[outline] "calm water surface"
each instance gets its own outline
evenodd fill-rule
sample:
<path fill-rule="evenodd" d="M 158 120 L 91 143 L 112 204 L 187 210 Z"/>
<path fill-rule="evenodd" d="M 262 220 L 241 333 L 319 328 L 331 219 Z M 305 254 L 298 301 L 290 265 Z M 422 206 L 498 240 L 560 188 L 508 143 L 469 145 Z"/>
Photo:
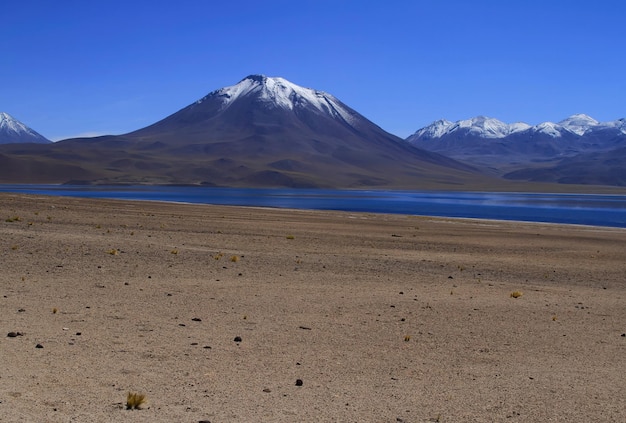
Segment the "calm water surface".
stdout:
<path fill-rule="evenodd" d="M 594 225 L 614 227 L 626 227 L 626 195 L 568 194 L 514 193 L 459 192 L 437 191 L 371 191 L 304 189 L 252 189 L 230 188 L 135 186 L 72 186 L 50 185 L 0 185 L 0 192 L 11 192 L 76 197 L 179 202 L 224 205 L 254 206 L 322 210 L 333 210 L 472 218 Z"/>

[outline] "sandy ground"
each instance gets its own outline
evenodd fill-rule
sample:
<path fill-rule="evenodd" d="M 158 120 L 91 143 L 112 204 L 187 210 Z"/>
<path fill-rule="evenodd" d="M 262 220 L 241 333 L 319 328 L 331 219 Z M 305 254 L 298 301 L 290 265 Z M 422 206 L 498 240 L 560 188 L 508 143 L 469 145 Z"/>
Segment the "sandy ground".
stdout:
<path fill-rule="evenodd" d="M 620 229 L 386 215 L 91 200 L 0 194 L 0 422 L 603 422 L 626 422 L 626 231 Z M 125 410 L 127 392 L 145 393 L 148 401 L 141 410 Z M 514 290 L 524 295 L 512 299 Z"/>

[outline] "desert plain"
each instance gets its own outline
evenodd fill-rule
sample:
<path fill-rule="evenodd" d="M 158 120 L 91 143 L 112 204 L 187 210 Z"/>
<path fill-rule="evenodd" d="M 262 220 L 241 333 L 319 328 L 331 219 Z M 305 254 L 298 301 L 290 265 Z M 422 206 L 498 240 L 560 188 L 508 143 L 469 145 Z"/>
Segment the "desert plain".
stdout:
<path fill-rule="evenodd" d="M 626 415 L 626 229 L 344 212 L 249 208 L 0 194 L 0 422 L 625 422 Z M 127 393 L 145 394 L 146 401 L 139 409 L 127 410 Z"/>

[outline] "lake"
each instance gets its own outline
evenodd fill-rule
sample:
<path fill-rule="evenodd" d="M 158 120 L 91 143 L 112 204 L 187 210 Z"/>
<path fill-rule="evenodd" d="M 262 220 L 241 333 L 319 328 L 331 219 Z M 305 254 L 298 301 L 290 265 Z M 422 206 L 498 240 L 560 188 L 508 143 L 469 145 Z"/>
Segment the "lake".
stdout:
<path fill-rule="evenodd" d="M 468 192 L 430 191 L 400 191 L 301 189 L 263 189 L 155 186 L 79 186 L 54 185 L 0 185 L 0 192 L 4 192 L 94 198 L 161 201 L 223 205 L 252 206 L 321 210 L 330 210 L 469 218 L 575 224 L 626 228 L 626 195 L 573 194 Z"/>

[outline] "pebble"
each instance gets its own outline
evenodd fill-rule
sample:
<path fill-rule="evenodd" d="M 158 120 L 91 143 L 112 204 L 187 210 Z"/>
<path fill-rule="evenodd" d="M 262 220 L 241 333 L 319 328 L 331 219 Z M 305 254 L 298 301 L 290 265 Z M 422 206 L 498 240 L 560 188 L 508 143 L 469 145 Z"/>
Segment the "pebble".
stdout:
<path fill-rule="evenodd" d="M 303 381 L 301 379 L 297 379 L 295 383 L 296 386 L 303 386 Z"/>
<path fill-rule="evenodd" d="M 7 335 L 7 337 L 11 337 L 11 338 L 19 336 L 23 336 L 24 335 L 20 332 L 9 332 Z"/>
<path fill-rule="evenodd" d="M 242 342 L 242 338 L 239 336 L 237 336 L 234 338 L 234 342 Z"/>
<path fill-rule="evenodd" d="M 44 348 L 42 344 L 38 344 L 34 347 L 39 349 Z"/>

